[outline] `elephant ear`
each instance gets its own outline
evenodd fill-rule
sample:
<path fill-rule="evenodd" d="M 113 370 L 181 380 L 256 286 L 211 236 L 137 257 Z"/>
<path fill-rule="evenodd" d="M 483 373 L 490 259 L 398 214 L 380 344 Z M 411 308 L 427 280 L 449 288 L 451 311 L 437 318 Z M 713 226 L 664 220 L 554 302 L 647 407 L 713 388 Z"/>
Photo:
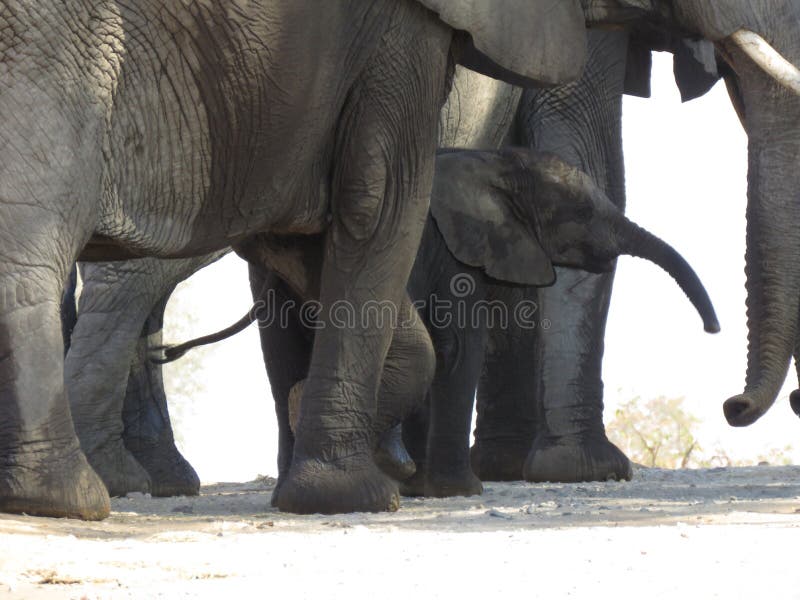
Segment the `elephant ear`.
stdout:
<path fill-rule="evenodd" d="M 631 35 L 629 39 L 627 57 L 624 89 L 624 93 L 628 95 L 644 98 L 649 98 L 651 94 L 652 55 L 650 45 L 642 40 L 637 36 Z"/>
<path fill-rule="evenodd" d="M 464 66 L 488 76 L 521 86 L 561 84 L 576 80 L 581 74 L 587 59 L 587 47 L 584 15 L 580 0 L 418 0 L 425 6 L 439 15 L 440 19 L 455 29 L 470 35 L 460 61 Z"/>
<path fill-rule="evenodd" d="M 686 38 L 679 40 L 674 50 L 674 59 L 673 59 L 675 79 L 684 102 L 703 96 L 716 84 L 720 77 L 717 68 L 715 49 L 712 42 L 705 40 L 694 40 Z"/>
<path fill-rule="evenodd" d="M 511 192 L 503 180 L 502 170 L 509 165 L 495 153 L 462 150 L 441 153 L 437 156 L 436 171 L 431 199 L 431 214 L 450 252 L 461 262 L 471 266 L 483 268 L 488 275 L 498 280 L 525 285 L 548 286 L 554 284 L 556 275 L 552 263 L 537 238 L 536 225 L 519 216 L 511 201 Z"/>
<path fill-rule="evenodd" d="M 675 80 L 681 94 L 682 101 L 686 102 L 700 97 L 709 91 L 719 79 L 713 43 L 706 40 L 695 40 L 686 38 L 668 39 L 659 39 L 650 37 L 651 34 L 640 35 L 632 34 L 629 41 L 624 92 L 629 95 L 647 98 L 652 94 L 650 85 L 652 66 L 651 50 L 667 50 L 673 54 L 673 67 Z"/>

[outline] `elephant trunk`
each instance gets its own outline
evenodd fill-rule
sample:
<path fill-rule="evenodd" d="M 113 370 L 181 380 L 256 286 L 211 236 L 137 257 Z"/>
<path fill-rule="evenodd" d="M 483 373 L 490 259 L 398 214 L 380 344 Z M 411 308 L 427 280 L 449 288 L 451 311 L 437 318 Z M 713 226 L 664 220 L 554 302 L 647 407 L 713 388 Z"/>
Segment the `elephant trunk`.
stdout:
<path fill-rule="evenodd" d="M 797 124 L 800 113 L 800 101 L 787 92 L 777 93 L 777 88 L 772 88 L 769 93 L 759 93 L 757 103 L 746 98 L 749 145 L 746 270 L 748 341 L 748 354 L 746 384 L 744 392 L 727 400 L 723 407 L 727 421 L 734 426 L 746 426 L 761 417 L 775 401 L 785 380 L 796 341 L 800 306 L 800 270 L 797 264 L 800 257 L 800 177 L 797 172 L 800 161 L 800 135 Z"/>
<path fill-rule="evenodd" d="M 656 236 L 640 227 L 623 216 L 619 214 L 615 229 L 618 236 L 620 253 L 643 258 L 653 262 L 659 266 L 672 276 L 699 313 L 703 321 L 705 332 L 716 333 L 720 328 L 712 303 L 702 283 L 696 273 L 684 258 L 671 246 Z"/>

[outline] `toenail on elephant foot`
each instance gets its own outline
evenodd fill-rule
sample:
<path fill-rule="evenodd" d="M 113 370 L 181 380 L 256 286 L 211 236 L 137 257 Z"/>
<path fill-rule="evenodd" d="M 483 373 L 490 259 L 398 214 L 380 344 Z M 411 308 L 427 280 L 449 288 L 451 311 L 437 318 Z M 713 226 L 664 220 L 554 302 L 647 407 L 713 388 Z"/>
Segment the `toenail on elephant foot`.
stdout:
<path fill-rule="evenodd" d="M 87 453 L 88 462 L 106 486 L 108 493 L 111 497 L 118 497 L 134 492 L 151 493 L 152 488 L 150 476 L 144 468 L 124 446 L 122 440 L 115 440 L 104 444 Z"/>
<path fill-rule="evenodd" d="M 618 480 L 630 480 L 632 476 L 632 468 L 629 459 L 603 435 L 596 435 L 588 438 L 562 437 L 558 438 L 540 436 L 534 442 L 523 469 L 524 479 L 531 482 L 572 482 Z"/>
<path fill-rule="evenodd" d="M 395 511 L 399 508 L 399 496 L 397 483 L 380 471 L 368 454 L 356 461 L 350 456 L 345 466 L 332 462 L 324 462 L 318 459 L 295 457 L 287 476 L 276 491 L 275 504 L 281 511 L 299 514 L 330 514 L 356 512 L 372 512 Z"/>
<path fill-rule="evenodd" d="M 64 451 L 37 448 L 29 452 L 4 456 L 6 466 L 0 467 L 0 512 L 59 518 L 75 518 L 87 520 L 102 520 L 110 514 L 110 501 L 105 485 L 90 466 L 75 442 L 74 447 L 69 443 Z"/>
<path fill-rule="evenodd" d="M 436 497 L 440 498 L 462 496 L 474 496 L 483 494 L 483 486 L 481 482 L 468 467 L 457 471 L 434 473 L 428 473 L 425 479 L 424 491 L 424 495 L 430 497 Z"/>
<path fill-rule="evenodd" d="M 158 497 L 185 496 L 195 496 L 199 494 L 200 480 L 195 470 L 183 456 L 174 444 L 174 440 L 165 438 L 156 440 L 134 438 L 130 439 L 126 438 L 125 444 L 135 460 L 141 465 L 149 476 L 151 495 Z"/>
<path fill-rule="evenodd" d="M 472 470 L 481 481 L 518 481 L 522 479 L 524 465 L 531 447 L 531 439 L 522 440 L 477 440 L 470 451 L 470 457 Z"/>

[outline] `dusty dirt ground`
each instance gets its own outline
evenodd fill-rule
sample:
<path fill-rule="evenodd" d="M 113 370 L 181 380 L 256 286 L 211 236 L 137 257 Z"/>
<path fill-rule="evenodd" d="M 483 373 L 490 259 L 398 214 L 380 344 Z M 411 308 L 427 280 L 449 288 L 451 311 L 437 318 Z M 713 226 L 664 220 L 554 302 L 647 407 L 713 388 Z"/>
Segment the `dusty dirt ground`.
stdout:
<path fill-rule="evenodd" d="M 442 499 L 403 499 L 401 510 L 392 514 L 313 515 L 305 517 L 281 514 L 268 506 L 274 480 L 266 478 L 247 483 L 206 485 L 197 498 L 156 499 L 141 495 L 112 500 L 112 517 L 100 523 L 0 515 L 0 598 L 238 598 L 288 594 L 303 598 L 496 597 L 498 593 L 525 593 L 525 597 L 704 598 L 800 598 L 800 467 L 761 467 L 687 471 L 637 469 L 633 482 L 566 484 L 488 483 L 482 497 Z"/>

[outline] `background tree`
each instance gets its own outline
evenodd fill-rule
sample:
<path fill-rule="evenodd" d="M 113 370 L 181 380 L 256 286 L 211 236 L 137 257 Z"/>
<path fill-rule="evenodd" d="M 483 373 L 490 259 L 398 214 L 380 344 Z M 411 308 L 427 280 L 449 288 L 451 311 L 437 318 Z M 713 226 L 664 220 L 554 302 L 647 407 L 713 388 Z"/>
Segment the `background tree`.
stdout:
<path fill-rule="evenodd" d="M 702 451 L 693 431 L 700 421 L 684 409 L 684 398 L 667 398 L 663 396 L 643 402 L 639 397 L 629 400 L 617 409 L 612 420 L 607 426 L 607 433 L 610 439 L 622 449 L 634 462 L 650 467 L 675 468 L 686 468 L 692 466 L 692 457 Z"/>
<path fill-rule="evenodd" d="M 684 397 L 670 398 L 662 396 L 643 402 L 639 396 L 621 404 L 606 428 L 609 439 L 623 450 L 633 462 L 649 467 L 672 468 L 697 468 L 739 466 L 758 464 L 785 465 L 792 464 L 789 454 L 793 451 L 790 445 L 769 450 L 766 454 L 761 454 L 754 461 L 732 460 L 724 448 L 718 446 L 708 453 L 699 443 L 696 432 L 701 421 L 684 407 Z"/>

